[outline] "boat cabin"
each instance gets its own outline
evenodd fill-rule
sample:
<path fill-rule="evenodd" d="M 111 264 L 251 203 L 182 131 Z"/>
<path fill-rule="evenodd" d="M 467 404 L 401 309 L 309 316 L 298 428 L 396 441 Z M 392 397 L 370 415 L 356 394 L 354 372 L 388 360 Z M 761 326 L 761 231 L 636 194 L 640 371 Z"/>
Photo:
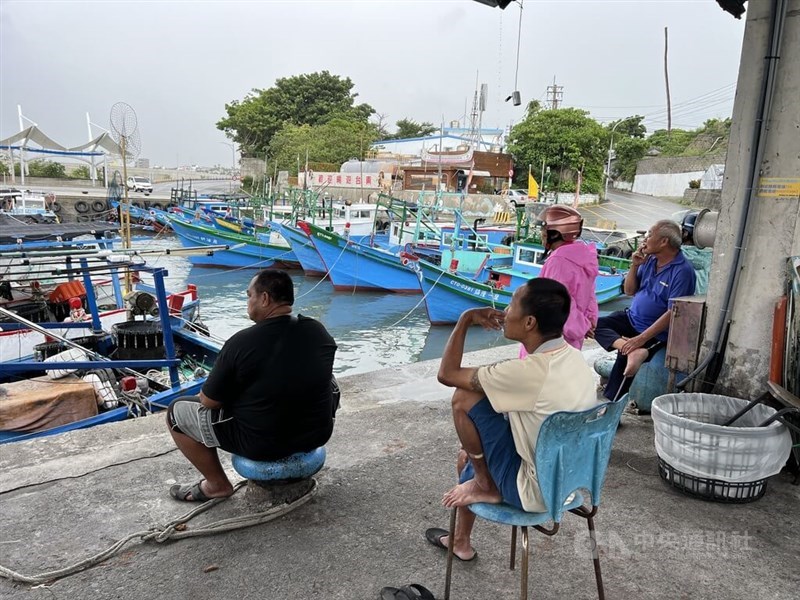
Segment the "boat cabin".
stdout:
<path fill-rule="evenodd" d="M 48 200 L 52 201 L 56 198 L 51 195 L 46 195 L 40 192 L 32 192 L 28 190 L 22 191 L 12 188 L 0 189 L 0 211 L 13 216 L 37 216 L 55 220 L 56 215 L 48 208 Z"/>

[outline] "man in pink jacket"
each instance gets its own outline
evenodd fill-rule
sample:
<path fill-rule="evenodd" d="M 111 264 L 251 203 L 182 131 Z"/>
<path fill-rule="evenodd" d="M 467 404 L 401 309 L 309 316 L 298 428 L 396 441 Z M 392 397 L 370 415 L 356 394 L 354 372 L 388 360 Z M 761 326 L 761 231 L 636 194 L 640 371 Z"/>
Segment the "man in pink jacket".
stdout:
<path fill-rule="evenodd" d="M 594 330 L 598 317 L 598 306 L 595 293 L 595 281 L 599 271 L 597 253 L 595 245 L 574 241 L 581 235 L 583 220 L 579 212 L 571 207 L 563 205 L 553 205 L 541 213 L 543 240 L 547 253 L 547 257 L 539 276 L 556 280 L 563 284 L 569 292 L 572 302 L 568 319 L 562 332 L 566 342 L 578 349 L 582 348 L 583 342 L 589 332 Z M 520 351 L 521 358 L 527 355 L 523 346 Z"/>

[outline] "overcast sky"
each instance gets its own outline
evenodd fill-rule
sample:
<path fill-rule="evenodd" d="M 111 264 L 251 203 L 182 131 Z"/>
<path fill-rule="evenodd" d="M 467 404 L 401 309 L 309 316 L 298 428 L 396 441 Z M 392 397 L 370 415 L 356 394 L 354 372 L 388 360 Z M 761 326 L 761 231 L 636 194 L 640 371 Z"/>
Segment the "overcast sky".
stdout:
<path fill-rule="evenodd" d="M 522 118 L 525 104 L 532 99 L 543 99 L 554 77 L 563 88 L 564 105 L 584 108 L 602 122 L 638 113 L 651 115 L 648 130 L 666 127 L 663 59 L 665 26 L 669 28 L 670 81 L 674 127 L 697 127 L 707 118 L 731 115 L 744 25 L 720 9 L 714 0 L 524 0 L 518 82 L 523 102 L 519 108 L 503 101 L 513 90 L 520 9 L 515 3 L 503 11 L 468 0 L 344 0 L 201 1 L 74 1 L 0 0 L 0 139 L 19 131 L 17 105 L 49 135 L 69 148 L 87 141 L 86 112 L 96 124 L 108 128 L 109 110 L 116 101 L 128 102 L 137 112 L 143 155 L 156 164 L 231 165 L 231 149 L 215 124 L 225 114 L 224 103 L 243 98 L 251 88 L 269 88 L 277 78 L 324 70 L 353 79 L 360 102 L 368 102 L 393 125 L 401 117 L 437 123 L 463 118 L 465 103 L 471 104 L 476 82 L 489 85 L 489 100 L 483 126 L 504 127 Z"/>

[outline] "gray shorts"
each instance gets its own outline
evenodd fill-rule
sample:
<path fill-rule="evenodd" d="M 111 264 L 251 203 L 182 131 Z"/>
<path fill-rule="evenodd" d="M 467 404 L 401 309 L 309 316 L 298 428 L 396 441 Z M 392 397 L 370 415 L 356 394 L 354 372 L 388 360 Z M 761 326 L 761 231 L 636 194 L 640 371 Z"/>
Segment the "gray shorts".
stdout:
<path fill-rule="evenodd" d="M 186 435 L 210 448 L 215 448 L 221 446 L 213 430 L 213 424 L 224 420 L 221 410 L 210 409 L 204 406 L 198 401 L 183 400 L 179 399 L 171 405 L 172 419 L 177 428 Z"/>

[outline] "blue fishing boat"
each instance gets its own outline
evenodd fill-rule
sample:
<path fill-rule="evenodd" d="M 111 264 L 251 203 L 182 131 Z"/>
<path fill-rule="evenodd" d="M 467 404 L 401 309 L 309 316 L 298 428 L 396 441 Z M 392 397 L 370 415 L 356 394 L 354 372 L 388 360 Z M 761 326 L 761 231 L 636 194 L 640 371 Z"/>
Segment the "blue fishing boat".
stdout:
<path fill-rule="evenodd" d="M 270 222 L 271 226 L 275 228 L 290 245 L 293 252 L 300 264 L 306 276 L 323 277 L 327 275 L 327 269 L 321 257 L 317 251 L 309 235 L 302 229 L 286 223 Z"/>
<path fill-rule="evenodd" d="M 418 275 L 418 282 L 422 291 L 429 320 L 434 325 L 454 324 L 464 311 L 471 308 L 488 307 L 504 310 L 510 302 L 514 291 L 521 285 L 538 275 L 542 268 L 544 248 L 536 244 L 518 243 L 513 245 L 513 255 L 501 256 L 465 250 L 443 251 L 440 265 L 421 259 L 411 258 L 407 266 Z M 625 271 L 601 266 L 595 281 L 595 291 L 599 305 L 621 295 Z"/>
<path fill-rule="evenodd" d="M 375 238 L 387 236 L 359 236 L 341 235 L 303 221 L 298 225 L 308 232 L 310 238 L 321 258 L 335 290 L 391 291 L 397 293 L 421 293 L 415 274 L 405 267 L 403 261 L 408 259 L 401 256 L 397 250 L 384 248 L 375 243 Z"/>
<path fill-rule="evenodd" d="M 109 328 L 102 318 L 90 279 L 91 275 L 103 269 L 115 277 L 135 265 L 109 261 L 106 265 L 90 264 L 83 258 L 80 268 L 68 269 L 69 275 L 83 278 L 87 290 L 88 318 L 61 322 L 33 322 L 5 308 L 0 308 L 0 314 L 9 321 L 3 324 L 4 332 L 20 331 L 46 336 L 49 341 L 37 346 L 35 355 L 0 363 L 0 379 L 5 380 L 0 419 L 0 444 L 56 434 L 139 416 L 165 408 L 180 396 L 198 393 L 216 359 L 221 346 L 202 334 L 203 329 L 188 319 L 183 311 L 186 298 L 180 295 L 168 296 L 164 285 L 165 269 L 136 264 L 136 269 L 153 276 L 152 294 L 142 290 L 126 295 L 122 319 Z M 64 331 L 83 330 L 87 335 L 72 339 L 60 333 Z M 64 269 L 53 268 L 53 273 L 59 275 Z"/>
<path fill-rule="evenodd" d="M 289 243 L 306 275 L 323 277 L 327 275 L 327 270 L 308 233 L 299 225 L 294 225 L 298 220 L 324 226 L 326 230 L 341 234 L 346 230 L 350 236 L 362 236 L 369 235 L 374 231 L 383 232 L 388 224 L 388 217 L 381 214 L 380 205 L 376 204 L 360 203 L 351 204 L 339 202 L 295 206 L 295 211 L 284 223 L 273 220 L 267 221 L 266 224 L 281 235 Z"/>
<path fill-rule="evenodd" d="M 236 268 L 264 268 L 275 266 L 290 268 L 297 268 L 299 264 L 295 255 L 286 241 L 276 233 L 265 234 L 259 233 L 254 236 L 250 236 L 214 226 L 213 224 L 196 220 L 190 220 L 178 214 L 170 214 L 169 219 L 171 226 L 185 248 L 200 247 L 211 245 L 228 245 L 227 249 L 189 257 L 194 265 Z"/>

